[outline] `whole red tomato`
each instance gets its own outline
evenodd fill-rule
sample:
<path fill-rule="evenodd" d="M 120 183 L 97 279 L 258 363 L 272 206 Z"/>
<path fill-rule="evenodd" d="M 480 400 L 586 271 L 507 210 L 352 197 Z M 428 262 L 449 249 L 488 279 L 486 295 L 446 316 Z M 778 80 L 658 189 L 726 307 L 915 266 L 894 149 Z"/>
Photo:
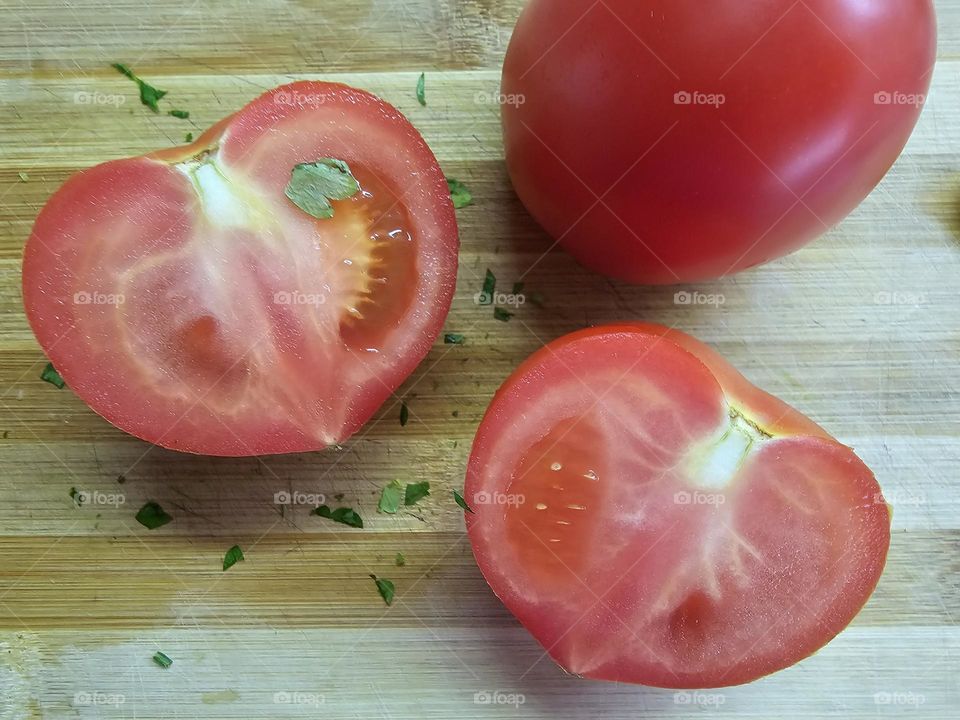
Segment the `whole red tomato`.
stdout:
<path fill-rule="evenodd" d="M 902 150 L 918 118 L 929 84 L 936 43 L 935 15 L 931 0 L 662 0 L 531 0 L 520 18 L 504 63 L 502 94 L 507 162 L 516 191 L 533 216 L 583 264 L 600 272 L 633 282 L 668 284 L 723 276 L 783 256 L 817 237 L 852 211 L 880 181 Z"/>

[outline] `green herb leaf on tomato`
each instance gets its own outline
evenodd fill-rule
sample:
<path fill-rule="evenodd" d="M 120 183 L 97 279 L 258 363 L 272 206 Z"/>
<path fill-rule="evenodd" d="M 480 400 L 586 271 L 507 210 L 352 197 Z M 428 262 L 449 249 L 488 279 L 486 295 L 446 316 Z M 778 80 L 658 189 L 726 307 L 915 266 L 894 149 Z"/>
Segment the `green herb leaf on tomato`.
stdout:
<path fill-rule="evenodd" d="M 420 500 L 429 495 L 430 484 L 427 480 L 419 483 L 409 484 L 406 486 L 404 498 L 404 506 L 410 506 L 415 504 Z"/>
<path fill-rule="evenodd" d="M 370 576 L 374 581 L 378 591 L 384 601 L 388 606 L 391 605 L 395 594 L 395 586 L 392 581 L 385 579 L 379 578 L 375 575 L 371 574 Z"/>
<path fill-rule="evenodd" d="M 317 219 L 328 219 L 334 216 L 333 200 L 345 200 L 352 197 L 360 190 L 360 186 L 346 162 L 330 158 L 324 158 L 312 163 L 300 163 L 293 168 L 290 180 L 285 190 L 285 195 L 300 209 Z"/>
<path fill-rule="evenodd" d="M 227 570 L 238 562 L 245 559 L 242 549 L 238 545 L 234 545 L 226 552 L 223 561 L 223 571 Z"/>
<path fill-rule="evenodd" d="M 421 73 L 417 83 L 416 90 L 416 96 L 422 107 L 427 105 L 425 94 L 425 73 Z"/>
<path fill-rule="evenodd" d="M 63 389 L 66 385 L 66 383 L 53 366 L 53 364 L 48 362 L 41 374 L 40 379 L 53 385 L 59 389 Z"/>
<path fill-rule="evenodd" d="M 454 489 L 453 494 L 455 501 L 464 511 L 474 514 L 474 512 L 469 506 L 461 494 Z"/>
<path fill-rule="evenodd" d="M 328 505 L 322 505 L 312 510 L 312 514 L 346 525 L 357 528 L 363 528 L 363 522 L 361 517 L 353 509 L 346 507 L 342 507 L 332 510 Z"/>
<path fill-rule="evenodd" d="M 136 514 L 135 519 L 142 525 L 150 530 L 158 528 L 171 522 L 174 518 L 166 512 L 158 503 L 149 500 Z"/>
<path fill-rule="evenodd" d="M 166 95 L 167 91 L 157 89 L 137 76 L 129 67 L 121 63 L 113 63 L 112 67 L 130 79 L 137 83 L 141 102 L 148 107 L 155 113 L 159 113 L 158 101 Z"/>
<path fill-rule="evenodd" d="M 382 489 L 380 499 L 378 505 L 378 510 L 383 513 L 394 514 L 398 511 L 404 496 L 403 485 L 397 480 L 393 480 Z"/>
<path fill-rule="evenodd" d="M 452 178 L 447 178 L 448 187 L 450 191 L 453 204 L 456 209 L 460 209 L 472 204 L 473 200 L 472 194 L 466 186 L 461 182 Z"/>

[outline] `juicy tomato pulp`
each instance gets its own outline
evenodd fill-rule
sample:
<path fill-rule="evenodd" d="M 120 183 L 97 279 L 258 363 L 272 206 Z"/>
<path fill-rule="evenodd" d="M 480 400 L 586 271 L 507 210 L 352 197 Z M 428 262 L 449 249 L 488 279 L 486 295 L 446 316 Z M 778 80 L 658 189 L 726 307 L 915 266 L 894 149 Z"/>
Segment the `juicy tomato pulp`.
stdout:
<path fill-rule="evenodd" d="M 128 433 L 172 449 L 214 455 L 249 455 L 314 450 L 342 441 L 358 429 L 417 365 L 434 342 L 449 308 L 455 284 L 458 244 L 456 221 L 444 176 L 421 136 L 399 112 L 371 94 L 336 84 L 304 82 L 273 89 L 209 130 L 192 145 L 103 164 L 75 175 L 51 198 L 39 216 L 25 250 L 23 276 L 25 307 L 36 336 L 67 384 L 98 413 Z M 318 220 L 292 204 L 285 194 L 294 166 L 325 158 L 345 160 L 362 189 L 347 200 L 333 200 L 334 217 Z"/>
<path fill-rule="evenodd" d="M 502 87 L 506 155 L 511 178 L 521 200 L 542 226 L 588 268 L 629 281 L 672 284 L 726 275 L 777 258 L 814 239 L 851 212 L 880 181 L 902 150 L 918 118 L 928 88 L 936 49 L 935 17 L 932 0 L 774 0 L 713 2 L 706 17 L 702 0 L 530 0 L 520 18 L 505 59 Z"/>
<path fill-rule="evenodd" d="M 496 594 L 566 671 L 593 678 L 675 688 L 714 687 L 744 683 L 798 662 L 828 642 L 852 620 L 874 590 L 883 569 L 890 538 L 890 514 L 871 471 L 852 452 L 791 407 L 753 387 L 716 353 L 687 335 L 651 324 L 594 328 L 561 338 L 529 358 L 499 390 L 478 431 L 467 471 L 468 529 L 478 564 Z"/>

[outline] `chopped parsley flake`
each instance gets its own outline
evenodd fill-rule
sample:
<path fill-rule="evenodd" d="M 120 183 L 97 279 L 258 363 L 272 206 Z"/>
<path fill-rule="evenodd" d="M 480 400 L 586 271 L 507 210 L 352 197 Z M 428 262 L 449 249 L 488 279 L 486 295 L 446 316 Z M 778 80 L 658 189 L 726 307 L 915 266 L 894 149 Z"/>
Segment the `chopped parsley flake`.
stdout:
<path fill-rule="evenodd" d="M 63 379 L 56 370 L 53 365 L 54 364 L 48 362 L 41 374 L 40 379 L 53 385 L 59 389 L 63 389 L 66 385 Z"/>
<path fill-rule="evenodd" d="M 507 311 L 501 307 L 494 307 L 494 318 L 500 321 L 504 322 L 508 322 L 513 315 L 514 314 Z"/>
<path fill-rule="evenodd" d="M 395 586 L 392 581 L 385 579 L 379 578 L 375 575 L 371 574 L 370 576 L 374 581 L 378 591 L 384 601 L 388 606 L 391 605 L 395 594 Z"/>
<path fill-rule="evenodd" d="M 130 79 L 137 83 L 139 90 L 141 102 L 150 108 L 154 113 L 159 113 L 158 101 L 166 95 L 167 91 L 160 90 L 152 86 L 134 74 L 132 70 L 126 65 L 119 63 L 113 63 L 112 67 Z"/>
<path fill-rule="evenodd" d="M 468 206 L 472 204 L 473 200 L 472 194 L 466 186 L 461 182 L 452 178 L 447 178 L 447 183 L 455 209 L 460 209 Z"/>
<path fill-rule="evenodd" d="M 422 107 L 427 105 L 425 94 L 425 73 L 421 73 L 417 83 L 416 90 L 416 96 Z"/>
<path fill-rule="evenodd" d="M 189 119 L 190 115 L 189 111 L 180 110 L 178 109 L 174 109 L 169 111 L 169 115 L 179 119 Z"/>
<path fill-rule="evenodd" d="M 474 512 L 469 506 L 461 494 L 455 490 L 453 492 L 454 498 L 458 506 L 459 506 L 465 511 L 473 514 Z"/>
<path fill-rule="evenodd" d="M 378 511 L 389 514 L 395 514 L 398 510 L 400 506 L 404 495 L 402 484 L 397 480 L 393 480 L 383 488 L 378 505 Z"/>
<path fill-rule="evenodd" d="M 167 524 L 173 520 L 172 516 L 165 512 L 159 504 L 150 500 L 137 512 L 135 519 L 142 525 L 150 530 L 155 529 Z"/>
<path fill-rule="evenodd" d="M 153 655 L 153 661 L 158 665 L 163 668 L 169 668 L 173 664 L 173 660 L 164 653 L 159 651 Z"/>
<path fill-rule="evenodd" d="M 404 506 L 410 506 L 415 504 L 420 500 L 429 495 L 430 483 L 426 481 L 418 483 L 406 485 L 404 500 Z"/>
<path fill-rule="evenodd" d="M 496 286 L 496 277 L 489 268 L 486 271 L 479 301 L 479 305 L 490 305 L 493 303 Z"/>
<path fill-rule="evenodd" d="M 245 559 L 242 549 L 238 545 L 234 545 L 226 552 L 223 561 L 223 571 L 227 570 L 238 562 Z"/>
<path fill-rule="evenodd" d="M 398 551 L 395 558 L 395 564 L 397 567 L 401 567 L 405 566 L 406 562 L 404 555 Z"/>
<path fill-rule="evenodd" d="M 363 523 L 362 519 L 353 509 L 346 507 L 342 507 L 332 510 L 328 505 L 321 505 L 310 513 L 330 520 L 356 528 L 363 528 Z"/>
<path fill-rule="evenodd" d="M 444 336 L 444 344 L 463 345 L 465 341 L 465 337 L 463 334 L 455 333 L 446 333 Z"/>
<path fill-rule="evenodd" d="M 399 419 L 401 427 L 405 426 L 408 422 L 409 416 L 409 410 L 405 402 L 402 402 L 401 406 Z"/>
<path fill-rule="evenodd" d="M 360 186 L 346 162 L 336 159 L 324 158 L 312 163 L 300 163 L 293 168 L 290 180 L 285 190 L 285 195 L 300 209 L 317 219 L 328 219 L 334 217 L 334 209 L 330 200 L 345 200 L 351 198 L 360 190 Z"/>

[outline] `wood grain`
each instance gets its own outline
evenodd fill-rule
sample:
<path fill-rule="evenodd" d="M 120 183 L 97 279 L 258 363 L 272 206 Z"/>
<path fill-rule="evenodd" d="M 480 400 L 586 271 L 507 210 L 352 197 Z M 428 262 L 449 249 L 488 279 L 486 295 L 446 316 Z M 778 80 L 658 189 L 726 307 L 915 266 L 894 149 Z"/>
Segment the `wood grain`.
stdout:
<path fill-rule="evenodd" d="M 940 0 L 941 58 L 921 124 L 895 169 L 855 214 L 821 241 L 780 262 L 727 280 L 685 289 L 724 295 L 722 306 L 693 308 L 674 304 L 674 289 L 634 288 L 589 274 L 552 246 L 512 195 L 504 168 L 497 107 L 482 100 L 498 88 L 498 68 L 522 0 L 413 0 L 172 2 L 0 0 L 0 387 L 0 719 L 89 717 L 582 718 L 776 718 L 957 717 L 960 639 L 960 382 L 960 0 Z M 70 393 L 39 381 L 43 358 L 22 313 L 18 271 L 23 244 L 41 204 L 72 172 L 100 161 L 140 153 L 182 141 L 275 84 L 306 77 L 334 79 L 371 90 L 400 107 L 421 130 L 448 174 L 467 182 L 477 202 L 459 213 L 463 241 L 457 295 L 445 329 L 467 335 L 466 346 L 439 346 L 368 425 L 342 449 L 288 457 L 225 459 L 191 457 L 153 448 L 110 427 Z M 801 665 L 750 686 L 702 696 L 576 680 L 559 671 L 488 590 L 473 562 L 451 491 L 460 487 L 473 433 L 494 391 L 519 361 L 551 339 L 589 324 L 637 318 L 675 325 L 715 345 L 759 385 L 797 406 L 854 448 L 874 470 L 896 507 L 890 561 L 877 593 L 849 630 Z M 488 266 L 506 286 L 520 279 L 546 299 L 542 309 L 528 304 L 506 325 L 472 302 Z M 365 518 L 365 530 L 355 532 L 274 501 L 279 492 L 340 495 Z M 108 67 L 126 61 L 192 113 L 189 121 L 154 115 L 137 103 L 130 83 Z M 394 478 L 431 481 L 432 496 L 411 511 L 388 517 L 375 512 L 379 488 Z M 159 501 L 175 522 L 150 532 L 132 519 L 145 500 Z M 399 595 L 387 610 L 368 574 L 393 578 Z M 222 552 L 241 543 L 247 559 L 223 574 Z M 913 294 L 916 303 L 878 304 L 877 293 Z M 428 107 L 419 107 L 413 88 L 426 71 Z M 175 658 L 168 671 L 150 661 L 157 649 Z M 411 421 L 399 427 L 399 398 L 408 403 Z M 483 703 L 496 690 L 515 704 Z M 77 507 L 70 489 L 97 499 Z"/>

